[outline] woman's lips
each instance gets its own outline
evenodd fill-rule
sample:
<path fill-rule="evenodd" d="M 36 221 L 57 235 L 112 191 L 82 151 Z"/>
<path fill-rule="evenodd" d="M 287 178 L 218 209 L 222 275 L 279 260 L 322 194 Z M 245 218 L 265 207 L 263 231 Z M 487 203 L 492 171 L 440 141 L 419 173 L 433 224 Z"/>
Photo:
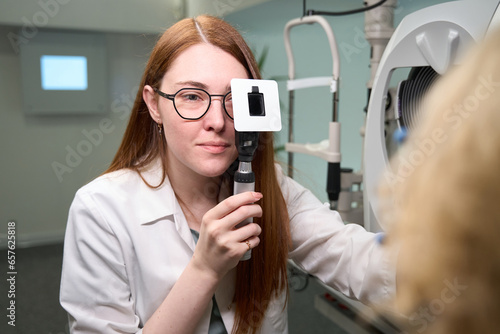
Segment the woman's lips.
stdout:
<path fill-rule="evenodd" d="M 212 153 L 221 153 L 225 151 L 230 145 L 226 143 L 222 142 L 207 142 L 197 145 L 199 146 L 203 148 L 203 149 Z"/>

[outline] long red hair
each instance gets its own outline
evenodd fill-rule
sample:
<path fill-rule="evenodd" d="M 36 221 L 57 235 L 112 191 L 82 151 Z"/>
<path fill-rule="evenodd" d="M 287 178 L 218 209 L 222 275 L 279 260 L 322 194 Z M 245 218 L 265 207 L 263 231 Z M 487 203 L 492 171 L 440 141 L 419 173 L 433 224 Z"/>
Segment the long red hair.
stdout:
<path fill-rule="evenodd" d="M 270 301 L 283 292 L 288 293 L 287 274 L 287 264 L 288 252 L 291 242 L 289 227 L 289 219 L 285 201 L 278 183 L 274 165 L 273 133 L 269 132 L 260 134 L 260 141 L 252 165 L 256 178 L 255 189 L 263 194 L 263 199 L 259 202 L 263 210 L 263 217 L 254 219 L 262 228 L 260 245 L 252 251 L 251 260 L 240 262 L 238 266 L 234 299 L 235 305 L 235 325 L 232 333 L 254 333 L 260 328 Z M 106 172 L 110 172 L 125 168 L 133 169 L 140 174 L 140 170 L 159 158 L 163 167 L 163 177 L 160 184 L 148 186 L 155 187 L 161 186 L 167 176 L 166 143 L 157 129 L 157 123 L 151 118 L 142 96 L 143 86 L 148 85 L 154 88 L 159 88 L 162 79 L 174 60 L 188 47 L 201 43 L 209 43 L 229 53 L 239 61 L 246 69 L 250 78 L 257 79 L 261 78 L 257 63 L 250 49 L 238 31 L 229 24 L 220 19 L 209 16 L 200 16 L 196 18 L 181 20 L 170 28 L 161 36 L 153 50 L 145 70 L 132 110 L 129 122 L 121 144 L 110 166 Z"/>

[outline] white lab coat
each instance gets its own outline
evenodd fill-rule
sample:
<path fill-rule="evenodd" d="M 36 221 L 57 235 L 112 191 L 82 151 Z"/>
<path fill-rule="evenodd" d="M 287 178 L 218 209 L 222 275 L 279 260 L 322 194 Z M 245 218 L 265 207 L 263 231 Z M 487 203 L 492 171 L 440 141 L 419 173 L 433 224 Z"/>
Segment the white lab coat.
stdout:
<path fill-rule="evenodd" d="M 192 257 L 195 244 L 189 227 L 168 180 L 158 189 L 149 188 L 137 173 L 126 169 L 101 176 L 78 191 L 70 209 L 65 241 L 60 298 L 61 304 L 69 315 L 72 333 L 140 333 L 142 327 L 162 302 Z M 338 214 L 319 202 L 310 192 L 283 174 L 278 167 L 280 185 L 288 206 L 293 244 L 289 257 L 310 273 L 346 295 L 367 302 L 375 302 L 387 299 L 393 294 L 395 275 L 374 235 L 355 224 L 344 225 Z M 235 269 L 223 279 L 215 295 L 227 332 L 231 332 L 234 320 L 234 308 L 232 302 L 234 291 Z M 285 295 L 270 303 L 260 333 L 287 333 L 287 311 L 283 310 Z M 208 333 L 211 303 L 197 327 L 196 333 Z M 161 170 L 157 167 L 143 174 L 144 178 L 154 185 L 158 184 Z"/>

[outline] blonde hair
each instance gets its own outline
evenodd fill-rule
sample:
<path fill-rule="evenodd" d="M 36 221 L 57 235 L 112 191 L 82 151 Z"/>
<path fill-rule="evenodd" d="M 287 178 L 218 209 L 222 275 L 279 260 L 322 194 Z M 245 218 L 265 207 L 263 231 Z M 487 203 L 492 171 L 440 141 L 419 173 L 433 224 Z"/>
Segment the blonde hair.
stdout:
<path fill-rule="evenodd" d="M 500 198 L 500 31 L 497 31 L 470 54 L 463 63 L 452 70 L 436 83 L 427 97 L 421 124 L 411 134 L 399 153 L 393 158 L 381 193 L 386 202 L 382 214 L 390 224 L 387 242 L 391 250 L 400 250 L 397 259 L 397 294 L 395 302 L 397 310 L 408 317 L 402 324 L 408 332 L 457 333 L 500 333 Z"/>

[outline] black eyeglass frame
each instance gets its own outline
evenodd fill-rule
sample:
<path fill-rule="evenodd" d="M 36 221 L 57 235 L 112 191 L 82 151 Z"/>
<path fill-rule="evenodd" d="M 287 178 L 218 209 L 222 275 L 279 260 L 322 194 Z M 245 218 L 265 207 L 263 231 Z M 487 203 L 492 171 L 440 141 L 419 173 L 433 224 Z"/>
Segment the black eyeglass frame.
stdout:
<path fill-rule="evenodd" d="M 224 94 L 209 94 L 206 90 L 199 88 L 183 88 L 173 94 L 168 94 L 161 91 L 157 88 L 154 88 L 154 91 L 159 95 L 173 102 L 173 105 L 176 112 L 182 119 L 189 120 L 198 120 L 205 116 L 209 109 L 210 109 L 212 97 L 222 97 L 222 102 L 223 108 L 227 116 L 232 120 L 234 120 L 232 116 L 231 117 L 226 108 L 225 103 L 226 98 L 231 92 Z M 209 98 L 209 103 L 206 110 L 204 111 L 202 115 L 196 118 L 191 118 L 183 116 L 177 109 L 177 107 L 175 103 L 175 99 L 176 95 L 183 91 L 187 91 L 185 90 L 190 90 L 201 91 L 207 94 Z"/>

